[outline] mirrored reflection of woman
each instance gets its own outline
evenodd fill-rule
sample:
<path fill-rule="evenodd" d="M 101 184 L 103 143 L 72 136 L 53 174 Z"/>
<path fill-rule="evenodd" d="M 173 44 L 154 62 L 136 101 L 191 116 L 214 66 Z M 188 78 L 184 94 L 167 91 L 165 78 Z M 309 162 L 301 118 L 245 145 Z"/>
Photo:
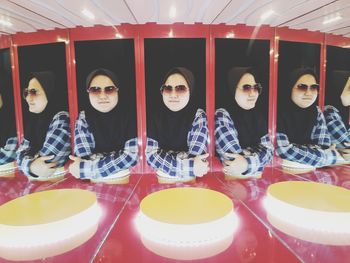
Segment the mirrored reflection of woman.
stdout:
<path fill-rule="evenodd" d="M 311 68 L 298 68 L 291 72 L 289 76 L 289 82 L 283 87 L 285 90 L 278 89 L 283 93 L 283 99 L 277 103 L 281 106 L 278 111 L 277 134 L 277 154 L 283 159 L 290 161 L 315 167 L 320 167 L 330 165 L 335 163 L 339 154 L 331 144 L 331 140 L 327 128 L 324 116 L 316 104 L 319 88 L 316 74 Z"/>
<path fill-rule="evenodd" d="M 9 77 L 3 69 L 0 72 L 0 165 L 2 165 L 13 162 L 16 157 L 17 144 L 17 140 L 14 109 L 14 101 L 12 96 L 8 96 L 12 93 L 7 89 L 12 89 Z"/>
<path fill-rule="evenodd" d="M 123 87 L 120 86 L 117 76 L 111 71 L 107 69 L 100 68 L 93 71 L 89 74 L 86 80 L 86 90 L 89 98 L 89 102 L 84 111 L 81 111 L 76 123 L 74 133 L 74 152 L 75 156 L 70 157 L 73 161 L 69 169 L 74 177 L 84 179 L 97 179 L 106 178 L 119 172 L 127 169 L 135 165 L 137 161 L 138 151 L 135 120 L 131 116 L 126 99 L 123 92 Z"/>
<path fill-rule="evenodd" d="M 262 89 L 260 84 L 256 82 L 254 74 L 251 68 L 241 67 L 236 67 L 229 70 L 228 77 L 228 84 L 229 92 L 231 96 L 227 106 L 216 110 L 215 117 L 215 138 L 216 150 L 224 167 L 225 175 L 251 177 L 260 176 L 263 169 L 270 161 L 273 155 L 273 147 L 268 136 L 267 122 L 261 109 L 255 106 Z"/>
<path fill-rule="evenodd" d="M 166 75 L 160 90 L 162 97 L 160 104 L 153 112 L 147 123 L 147 139 L 146 156 L 148 164 L 157 171 L 158 176 L 163 176 L 187 180 L 193 178 L 202 176 L 207 173 L 209 168 L 206 159 L 208 156 L 207 151 L 208 131 L 206 114 L 203 110 L 198 108 L 195 98 L 195 80 L 191 71 L 182 67 L 177 67 L 170 70 Z"/>
<path fill-rule="evenodd" d="M 67 98 L 61 98 L 55 86 L 55 81 L 54 74 L 49 71 L 43 71 L 41 72 L 34 72 L 30 75 L 27 87 L 23 91 L 23 96 L 27 103 L 28 107 L 28 112 L 24 115 L 25 121 L 24 134 L 24 138 L 18 149 L 16 161 L 21 171 L 26 175 L 30 177 L 49 177 L 53 175 L 57 168 L 63 167 L 71 151 L 70 140 L 69 113 L 61 110 L 64 107 L 58 106 L 64 104 L 62 100 Z"/>
<path fill-rule="evenodd" d="M 350 71 L 337 71 L 332 71 L 331 79 L 328 83 L 327 88 L 328 91 L 326 99 L 327 104 L 324 109 L 324 114 L 327 124 L 328 130 L 331 136 L 332 144 L 336 144 L 337 148 L 345 159 L 350 159 L 350 150 L 346 150 L 345 148 L 350 148 L 350 128 L 349 124 L 350 96 Z"/>

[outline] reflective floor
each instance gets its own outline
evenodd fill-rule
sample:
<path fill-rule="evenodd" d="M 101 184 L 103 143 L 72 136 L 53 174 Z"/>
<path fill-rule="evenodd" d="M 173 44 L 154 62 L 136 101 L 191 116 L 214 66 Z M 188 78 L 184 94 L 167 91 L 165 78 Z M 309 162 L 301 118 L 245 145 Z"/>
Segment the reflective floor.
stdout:
<path fill-rule="evenodd" d="M 60 181 L 54 183 L 50 182 L 30 182 L 17 172 L 12 178 L 0 178 L 0 205 L 17 197 L 31 193 L 50 189 L 73 188 L 80 188 L 96 192 L 98 200 L 103 212 L 97 232 L 91 239 L 81 246 L 66 253 L 55 257 L 42 259 L 47 262 L 186 262 L 168 259 L 157 255 L 149 251 L 143 246 L 134 224 L 134 219 L 139 209 L 139 202 L 148 194 L 162 189 L 183 186 L 187 186 L 207 188 L 222 192 L 232 199 L 240 222 L 233 241 L 230 247 L 222 253 L 206 259 L 187 261 L 188 262 L 327 262 L 345 262 L 350 252 L 350 246 L 335 246 L 321 245 L 301 240 L 283 233 L 272 226 L 269 222 L 262 204 L 267 187 L 272 183 L 295 180 L 312 181 L 341 186 L 350 189 L 350 166 L 343 165 L 300 174 L 295 174 L 283 171 L 280 167 L 266 167 L 262 179 L 226 181 L 222 173 L 211 173 L 193 183 L 165 184 L 158 184 L 155 174 L 131 175 L 129 184 L 120 185 L 93 184 L 86 181 L 79 181 L 68 175 Z M 10 262 L 5 260 L 0 258 L 0 262 Z"/>

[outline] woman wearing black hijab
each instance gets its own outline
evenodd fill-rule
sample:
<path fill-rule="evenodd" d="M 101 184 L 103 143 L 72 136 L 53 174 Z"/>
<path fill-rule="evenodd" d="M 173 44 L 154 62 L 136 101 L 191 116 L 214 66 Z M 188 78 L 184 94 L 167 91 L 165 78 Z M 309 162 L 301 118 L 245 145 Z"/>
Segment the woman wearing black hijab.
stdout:
<path fill-rule="evenodd" d="M 123 97 L 123 88 L 120 84 L 116 75 L 111 70 L 101 68 L 93 71 L 89 74 L 86 80 L 86 93 L 89 97 L 89 102 L 84 111 L 80 112 L 74 131 L 74 156 L 69 157 L 74 161 L 71 165 L 69 169 L 72 175 L 77 178 L 97 180 L 109 177 L 117 173 L 127 169 L 136 164 L 138 151 L 135 122 L 130 116 L 125 97 Z"/>
<path fill-rule="evenodd" d="M 282 159 L 314 167 L 320 167 L 330 165 L 335 163 L 337 159 L 338 153 L 331 144 L 331 140 L 327 128 L 324 116 L 316 104 L 317 100 L 319 86 L 317 83 L 317 77 L 314 71 L 309 68 L 298 68 L 291 72 L 286 88 L 285 93 L 282 93 L 284 99 L 279 102 L 281 106 L 278 113 L 277 132 L 277 153 Z"/>
<path fill-rule="evenodd" d="M 5 70 L 1 70 L 0 73 L 0 165 L 8 164 L 14 161 L 16 157 L 17 141 L 14 110 L 14 102 L 11 90 L 12 89 L 11 82 L 9 74 L 6 74 Z"/>
<path fill-rule="evenodd" d="M 207 149 L 208 131 L 206 114 L 203 110 L 198 108 L 195 102 L 195 80 L 192 72 L 185 68 L 181 67 L 175 67 L 168 72 L 163 80 L 163 84 L 160 89 L 162 97 L 159 108 L 153 111 L 147 123 L 147 139 L 146 156 L 148 164 L 157 171 L 158 175 L 184 180 L 204 175 L 208 172 Z"/>
<path fill-rule="evenodd" d="M 268 135 L 267 122 L 261 110 L 257 109 L 255 105 L 262 88 L 260 84 L 256 83 L 254 74 L 251 68 L 243 67 L 234 67 L 229 70 L 228 75 L 228 85 L 230 97 L 228 105 L 215 111 L 215 142 L 217 152 L 224 166 L 224 171 L 226 175 L 244 177 L 248 178 L 260 176 L 263 169 L 270 161 L 273 155 L 273 148 Z"/>
<path fill-rule="evenodd" d="M 25 121 L 24 134 L 24 138 L 18 149 L 16 161 L 20 169 L 25 175 L 33 177 L 49 177 L 53 175 L 57 168 L 63 167 L 68 158 L 71 150 L 70 143 L 70 139 L 69 116 L 68 112 L 62 110 L 59 105 L 60 101 L 55 86 L 55 81 L 54 74 L 49 71 L 44 71 L 40 72 L 34 72 L 30 75 L 27 87 L 23 91 L 23 96 L 28 105 L 28 109 L 24 117 Z"/>
<path fill-rule="evenodd" d="M 337 70 L 333 71 L 328 85 L 327 86 L 327 90 L 326 103 L 328 104 L 324 109 L 324 115 L 327 123 L 327 127 L 329 132 L 331 136 L 332 143 L 339 149 L 349 148 L 350 144 L 350 129 L 349 125 L 350 87 L 350 71 L 341 71 Z"/>

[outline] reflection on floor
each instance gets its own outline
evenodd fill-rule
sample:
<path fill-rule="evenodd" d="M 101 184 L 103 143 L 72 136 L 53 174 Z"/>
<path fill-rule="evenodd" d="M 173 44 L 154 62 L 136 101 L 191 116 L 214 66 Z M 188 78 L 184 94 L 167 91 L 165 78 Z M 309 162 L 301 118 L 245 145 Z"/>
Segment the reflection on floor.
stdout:
<path fill-rule="evenodd" d="M 0 204 L 27 194 L 52 189 L 77 188 L 89 190 L 96 193 L 102 212 L 101 218 L 97 232 L 88 242 L 66 253 L 50 258 L 45 258 L 46 262 L 176 262 L 176 261 L 159 256 L 151 252 L 144 247 L 136 230 L 134 221 L 139 209 L 140 201 L 150 193 L 164 189 L 182 186 L 188 186 L 212 189 L 223 193 L 232 199 L 237 214 L 240 222 L 233 241 L 229 248 L 214 257 L 198 260 L 197 262 L 325 262 L 344 262 L 350 252 L 350 246 L 328 246 L 305 241 L 286 234 L 273 227 L 268 220 L 266 212 L 263 206 L 263 202 L 267 187 L 275 182 L 294 181 L 309 181 L 335 185 L 350 189 L 350 166 L 340 165 L 330 168 L 324 168 L 304 173 L 295 174 L 290 171 L 285 171 L 280 167 L 266 167 L 261 179 L 241 180 L 226 181 L 222 172 L 211 173 L 193 183 L 159 184 L 155 174 L 131 175 L 129 183 L 124 185 L 118 185 L 96 184 L 75 179 L 69 175 L 57 182 L 31 182 L 17 173 L 13 178 L 0 178 Z M 6 262 L 0 258 L 0 262 Z"/>

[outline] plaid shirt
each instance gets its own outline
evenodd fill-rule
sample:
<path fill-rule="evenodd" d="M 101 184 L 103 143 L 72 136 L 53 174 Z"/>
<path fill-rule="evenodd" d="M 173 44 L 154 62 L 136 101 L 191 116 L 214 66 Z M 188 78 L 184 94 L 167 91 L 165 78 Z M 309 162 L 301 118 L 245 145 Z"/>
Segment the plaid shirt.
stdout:
<path fill-rule="evenodd" d="M 12 137 L 8 139 L 7 140 L 5 146 L 0 148 L 0 165 L 1 165 L 12 162 L 13 161 L 16 159 L 17 141 L 17 137 Z"/>
<path fill-rule="evenodd" d="M 314 144 L 310 145 L 302 145 L 290 143 L 288 138 L 286 134 L 277 132 L 276 136 L 277 140 L 277 153 L 282 159 L 286 159 L 290 161 L 306 164 L 316 167 L 321 167 L 333 164 L 336 162 L 336 151 L 329 149 L 324 149 L 331 146 L 331 141 L 330 136 L 328 132 L 326 122 L 324 116 L 318 107 L 318 111 L 317 120 L 316 124 L 313 128 L 311 136 L 311 139 Z"/>
<path fill-rule="evenodd" d="M 191 157 L 207 153 L 208 131 L 207 117 L 205 112 L 201 109 L 198 109 L 196 113 L 194 121 L 193 121 L 191 130 L 188 132 L 187 139 L 188 152 L 181 152 L 165 151 L 159 148 L 158 142 L 151 138 L 147 138 L 146 154 L 147 162 L 151 167 L 157 170 L 160 170 L 171 176 L 182 178 L 195 176 L 194 173 L 194 161 Z"/>
<path fill-rule="evenodd" d="M 63 166 L 67 160 L 70 153 L 71 153 L 70 136 L 69 118 L 69 114 L 65 111 L 61 111 L 54 116 L 49 126 L 44 143 L 42 149 L 38 153 L 39 156 L 47 156 L 52 155 L 56 156 L 49 162 L 57 162 L 59 167 Z M 28 155 L 28 151 L 30 150 L 30 141 L 24 138 L 19 147 L 17 151 L 16 161 L 20 169 L 25 175 L 29 176 L 31 175 L 30 168 L 31 163 L 35 160 L 36 157 Z"/>
<path fill-rule="evenodd" d="M 242 149 L 239 143 L 238 137 L 238 133 L 235 127 L 234 128 L 234 123 L 229 114 L 225 109 L 222 108 L 215 111 L 215 139 L 216 150 L 219 155 L 221 162 L 227 161 L 226 153 L 235 153 L 242 154 L 248 162 L 248 166 L 247 170 L 243 174 L 247 175 L 251 175 L 262 171 L 265 166 L 271 161 L 273 154 L 273 146 L 267 134 L 260 139 L 260 144 L 250 147 L 245 148 L 247 149 Z"/>
<path fill-rule="evenodd" d="M 338 110 L 334 107 L 330 105 L 326 105 L 324 109 L 324 114 L 327 125 L 328 130 L 331 136 L 332 144 L 336 144 L 338 149 L 339 148 L 344 148 L 343 142 L 350 142 L 350 131 L 348 130 L 343 122 Z"/>
<path fill-rule="evenodd" d="M 89 126 L 86 120 L 85 113 L 83 110 L 79 115 L 79 116 L 75 126 L 74 135 L 74 154 L 79 157 L 83 158 L 80 163 L 80 178 L 95 179 L 102 178 L 133 166 L 137 163 L 138 151 L 137 138 L 133 138 L 125 142 L 124 148 L 125 149 L 108 153 L 104 153 L 94 154 L 92 153 L 95 147 L 95 141 L 93 135 L 89 130 Z"/>

